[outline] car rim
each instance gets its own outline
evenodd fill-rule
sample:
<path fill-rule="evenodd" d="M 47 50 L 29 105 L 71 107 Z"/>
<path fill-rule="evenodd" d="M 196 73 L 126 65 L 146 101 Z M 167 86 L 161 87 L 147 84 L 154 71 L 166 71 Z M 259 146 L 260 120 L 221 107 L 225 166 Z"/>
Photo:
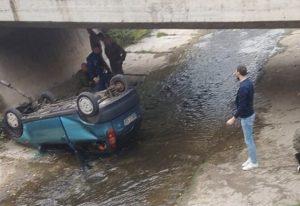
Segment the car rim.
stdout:
<path fill-rule="evenodd" d="M 7 123 L 8 123 L 10 127 L 15 128 L 17 128 L 19 126 L 19 122 L 17 116 L 13 113 L 7 113 Z"/>
<path fill-rule="evenodd" d="M 80 111 L 85 114 L 88 115 L 92 113 L 93 111 L 93 104 L 91 100 L 89 98 L 85 97 L 82 97 L 79 99 L 79 103 L 78 103 Z"/>

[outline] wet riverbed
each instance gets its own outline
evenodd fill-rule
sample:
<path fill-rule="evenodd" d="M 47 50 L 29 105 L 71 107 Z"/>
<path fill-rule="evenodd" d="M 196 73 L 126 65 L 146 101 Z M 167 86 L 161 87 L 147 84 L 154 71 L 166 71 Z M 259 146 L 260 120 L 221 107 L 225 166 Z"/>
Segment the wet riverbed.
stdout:
<path fill-rule="evenodd" d="M 233 75 L 234 69 L 237 65 L 242 63 L 247 65 L 250 71 L 250 78 L 256 80 L 263 66 L 268 60 L 271 55 L 279 51 L 277 44 L 279 40 L 284 34 L 284 30 L 223 30 L 221 31 L 213 31 L 200 39 L 198 43 L 189 48 L 182 64 L 176 67 L 154 72 L 150 74 L 139 88 L 143 106 L 145 111 L 145 116 L 142 128 L 135 141 L 118 154 L 92 162 L 93 168 L 87 176 L 82 175 L 75 158 L 70 155 L 56 154 L 54 160 L 49 163 L 32 163 L 31 167 L 35 169 L 38 177 L 34 183 L 28 185 L 14 196 L 9 197 L 1 202 L 4 204 L 31 205 L 153 205 L 173 205 L 189 183 L 195 171 L 204 160 L 211 154 L 223 149 L 228 141 L 233 142 L 241 138 L 240 128 L 230 129 L 225 126 L 225 121 L 230 117 L 238 84 Z"/>

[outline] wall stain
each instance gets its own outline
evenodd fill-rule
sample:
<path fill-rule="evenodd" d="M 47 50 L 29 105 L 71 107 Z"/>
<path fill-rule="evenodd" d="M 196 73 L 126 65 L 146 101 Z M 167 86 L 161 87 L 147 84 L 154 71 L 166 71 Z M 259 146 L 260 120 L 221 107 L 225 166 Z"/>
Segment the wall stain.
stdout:
<path fill-rule="evenodd" d="M 10 0 L 9 3 L 10 1 L 10 5 L 13 15 L 15 21 L 19 21 L 19 17 L 17 12 L 15 0 Z"/>

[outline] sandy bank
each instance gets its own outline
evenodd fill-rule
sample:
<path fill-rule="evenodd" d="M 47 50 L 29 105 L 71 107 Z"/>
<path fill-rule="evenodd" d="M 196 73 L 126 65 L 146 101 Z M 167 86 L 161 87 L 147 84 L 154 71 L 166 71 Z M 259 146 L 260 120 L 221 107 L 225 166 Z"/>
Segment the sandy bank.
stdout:
<path fill-rule="evenodd" d="M 300 90 L 300 32 L 298 29 L 282 39 L 281 44 L 286 48 L 285 51 L 273 57 L 264 68 L 264 75 L 257 85 L 257 89 L 262 97 L 267 103 L 265 109 L 261 111 L 257 111 L 257 115 L 264 119 L 264 127 L 256 134 L 258 159 L 260 165 L 257 169 L 245 172 L 241 170 L 241 164 L 247 159 L 245 148 L 241 151 L 234 148 L 228 151 L 218 153 L 210 158 L 205 164 L 201 165 L 195 175 L 191 186 L 182 197 L 178 201 L 178 205 L 210 205 L 214 206 L 219 205 L 227 206 L 237 205 L 241 206 L 246 205 L 294 205 L 300 202 L 300 175 L 296 169 L 298 165 L 294 157 L 295 149 L 293 144 L 294 140 L 300 138 L 297 129 L 300 128 L 300 97 L 296 95 Z"/>
<path fill-rule="evenodd" d="M 198 37 L 202 34 L 204 34 L 204 31 L 194 30 L 185 30 L 163 29 L 158 30 L 154 30 L 149 37 L 145 38 L 138 43 L 130 46 L 126 48 L 128 54 L 124 63 L 124 69 L 125 73 L 136 74 L 148 74 L 153 71 L 177 64 L 180 57 L 184 53 L 183 51 L 186 46 L 190 45 L 192 40 Z M 159 33 L 163 36 L 158 37 Z"/>

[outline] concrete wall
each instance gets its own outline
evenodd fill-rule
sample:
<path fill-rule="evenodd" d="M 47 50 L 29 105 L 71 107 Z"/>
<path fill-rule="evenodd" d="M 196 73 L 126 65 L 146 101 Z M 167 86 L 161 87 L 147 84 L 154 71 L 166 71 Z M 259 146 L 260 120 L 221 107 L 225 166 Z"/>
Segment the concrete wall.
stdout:
<path fill-rule="evenodd" d="M 42 91 L 71 77 L 80 67 L 80 63 L 85 60 L 86 57 L 90 51 L 88 36 L 86 30 L 76 29 L 18 29 L 9 29 L 1 28 L 0 33 L 0 79 L 6 80 L 22 90 L 26 93 L 32 96 L 36 96 Z M 1 85 L 0 86 L 0 110 L 9 105 L 25 100 L 25 99 L 15 92 Z"/>
<path fill-rule="evenodd" d="M 105 27 L 158 28 L 162 27 L 167 28 L 253 28 L 297 27 L 300 27 L 300 0 L 215 0 L 211 1 L 207 0 L 2 0 L 0 3 L 0 24 L 5 25 L 16 26 L 67 27 L 65 26 L 84 27 Z"/>

